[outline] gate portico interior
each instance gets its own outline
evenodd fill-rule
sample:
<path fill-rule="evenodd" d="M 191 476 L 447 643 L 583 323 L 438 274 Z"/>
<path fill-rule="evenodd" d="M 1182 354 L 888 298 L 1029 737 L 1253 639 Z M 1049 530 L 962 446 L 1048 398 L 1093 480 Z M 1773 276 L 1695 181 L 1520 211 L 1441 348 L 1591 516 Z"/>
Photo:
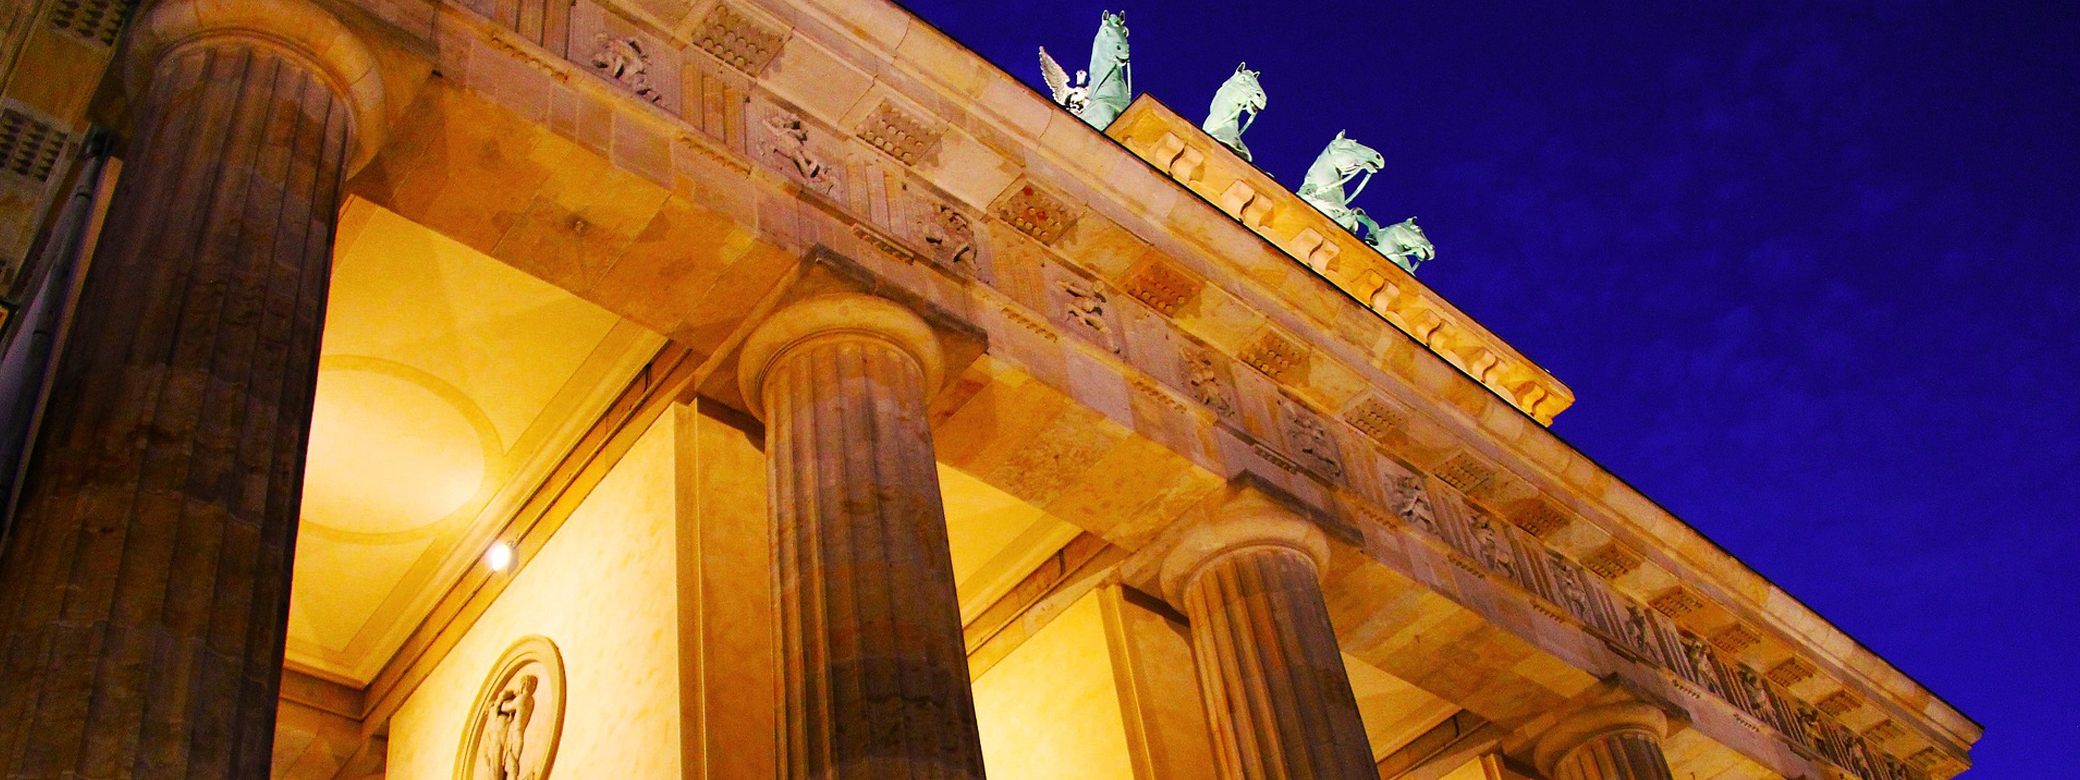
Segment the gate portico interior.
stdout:
<path fill-rule="evenodd" d="M 1101 132 L 882 0 L 161 0 L 77 68 L 105 65 L 110 87 L 73 117 L 128 121 L 90 275 L 56 369 L 47 425 L 0 575 L 11 634 L 0 749 L 11 773 L 321 778 L 588 774 L 710 777 L 1559 778 L 1949 778 L 1966 768 L 1977 725 L 1545 429 L 1573 392 L 1408 273 L 1150 95 L 1140 96 Z"/>

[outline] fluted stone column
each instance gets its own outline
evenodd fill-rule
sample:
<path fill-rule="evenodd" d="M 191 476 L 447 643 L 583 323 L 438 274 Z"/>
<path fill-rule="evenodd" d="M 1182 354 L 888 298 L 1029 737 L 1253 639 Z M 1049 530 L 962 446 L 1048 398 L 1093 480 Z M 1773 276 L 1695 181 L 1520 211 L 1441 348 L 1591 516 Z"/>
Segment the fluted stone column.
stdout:
<path fill-rule="evenodd" d="M 1671 772 L 1661 749 L 1661 740 L 1667 732 L 1667 718 L 1661 711 L 1645 704 L 1627 703 L 1591 707 L 1569 715 L 1541 736 L 1534 750 L 1534 764 L 1551 780 L 1671 780 Z"/>
<path fill-rule="evenodd" d="M 369 53 L 336 19 L 300 0 L 165 0 L 137 23 L 128 49 L 136 122 L 124 170 L 56 372 L 47 424 L 0 569 L 0 774 L 9 778 L 267 778 L 303 465 L 341 179 L 379 132 L 382 96 Z"/>
<path fill-rule="evenodd" d="M 1215 513 L 1213 521 L 1190 532 L 1162 561 L 1160 579 L 1166 598 L 1183 611 L 1189 621 L 1202 694 L 1213 733 L 1222 778 L 1231 780 L 1376 780 L 1378 773 L 1321 589 L 1318 571 L 1328 560 L 1328 542 L 1320 529 L 1253 490 L 1244 491 Z"/>
<path fill-rule="evenodd" d="M 941 381 L 943 358 L 932 331 L 917 315 L 887 300 L 860 295 L 831 295 L 799 302 L 775 314 L 748 338 L 739 361 L 745 399 L 765 422 L 776 571 L 783 774 L 791 780 L 874 778 L 983 778 L 981 753 L 925 403 Z"/>

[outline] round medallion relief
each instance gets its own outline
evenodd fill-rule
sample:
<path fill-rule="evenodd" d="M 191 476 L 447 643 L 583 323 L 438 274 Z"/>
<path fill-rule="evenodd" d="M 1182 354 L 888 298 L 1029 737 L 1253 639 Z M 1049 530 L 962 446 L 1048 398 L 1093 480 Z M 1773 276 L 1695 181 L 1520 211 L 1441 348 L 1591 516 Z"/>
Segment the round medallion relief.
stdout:
<path fill-rule="evenodd" d="M 455 780 L 547 780 L 558 746 L 565 703 L 565 675 L 559 648 L 546 637 L 533 635 L 519 639 L 505 651 L 479 690 L 464 729 L 455 770 Z"/>

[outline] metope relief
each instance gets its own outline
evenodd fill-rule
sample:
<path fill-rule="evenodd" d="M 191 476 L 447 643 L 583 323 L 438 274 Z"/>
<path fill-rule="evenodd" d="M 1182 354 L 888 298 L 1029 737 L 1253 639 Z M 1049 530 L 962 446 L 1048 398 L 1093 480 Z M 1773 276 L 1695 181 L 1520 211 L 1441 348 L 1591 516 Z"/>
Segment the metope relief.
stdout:
<path fill-rule="evenodd" d="M 549 0 L 548 6 L 568 6 L 569 21 L 568 44 L 565 59 L 605 82 L 641 100 L 674 113 L 679 112 L 683 51 L 642 25 L 606 8 L 595 0 Z"/>
<path fill-rule="evenodd" d="M 595 35 L 595 47 L 589 60 L 595 72 L 654 104 L 662 102 L 663 96 L 650 80 L 651 59 L 644 53 L 642 42 L 633 37 L 611 35 L 603 32 Z"/>
<path fill-rule="evenodd" d="M 918 199 L 913 212 L 910 227 L 913 238 L 926 258 L 947 269 L 963 275 L 981 277 L 981 269 L 979 261 L 980 247 L 971 218 L 949 205 Z"/>
<path fill-rule="evenodd" d="M 1392 477 L 1389 505 L 1399 519 L 1459 554 L 1453 561 L 1468 570 L 1499 575 L 1556 606 L 1611 649 L 1664 670 L 1684 682 L 1684 688 L 1697 695 L 1711 694 L 1757 724 L 1770 726 L 1804 754 L 1821 759 L 1862 780 L 1928 780 L 1928 771 L 1893 762 L 1879 743 L 1851 729 L 1819 707 L 1792 696 L 1781 683 L 1806 679 L 1815 673 L 1809 664 L 1794 658 L 1774 666 L 1767 675 L 1729 657 L 1762 641 L 1757 631 L 1737 622 L 1705 637 L 1681 631 L 1665 612 L 1617 592 L 1602 574 L 1469 503 L 1441 477 L 1429 479 L 1412 475 Z M 1626 556 L 1622 564 L 1605 567 L 1621 573 L 1636 569 L 1640 562 L 1612 544 L 1589 557 Z M 1853 703 L 1851 695 L 1839 693 L 1830 698 Z M 1855 705 L 1835 703 L 1835 710 L 1847 711 Z M 1677 612 L 1674 602 L 1664 598 L 1662 604 Z"/>
<path fill-rule="evenodd" d="M 760 121 L 757 130 L 761 158 L 768 166 L 812 190 L 835 198 L 839 191 L 838 173 L 830 158 L 818 150 L 812 140 L 812 128 L 801 116 L 790 111 L 776 110 Z"/>
<path fill-rule="evenodd" d="M 1045 273 L 1048 280 L 1048 305 L 1056 322 L 1087 341 L 1113 354 L 1123 354 L 1125 347 L 1122 328 L 1113 312 L 1111 299 L 1101 284 L 1060 266 L 1050 264 Z"/>
<path fill-rule="evenodd" d="M 1282 430 L 1288 449 L 1305 469 L 1332 481 L 1341 479 L 1344 472 L 1340 448 L 1328 426 L 1326 419 L 1303 404 L 1280 395 L 1278 402 Z"/>
<path fill-rule="evenodd" d="M 560 651 L 550 639 L 540 636 L 527 636 L 513 643 L 498 660 L 480 688 L 463 729 L 464 737 L 455 763 L 455 780 L 546 780 L 551 772 L 559 742 L 566 698 L 565 675 Z"/>
<path fill-rule="evenodd" d="M 1187 342 L 1179 346 L 1179 379 L 1186 394 L 1224 420 L 1234 420 L 1238 411 L 1237 401 L 1224 356 L 1201 344 Z"/>

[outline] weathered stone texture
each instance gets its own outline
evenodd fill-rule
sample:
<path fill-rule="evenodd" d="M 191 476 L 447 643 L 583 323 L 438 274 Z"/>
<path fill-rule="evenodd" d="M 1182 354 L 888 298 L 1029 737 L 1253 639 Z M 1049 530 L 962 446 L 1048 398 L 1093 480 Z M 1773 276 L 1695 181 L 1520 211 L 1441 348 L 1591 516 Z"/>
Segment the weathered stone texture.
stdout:
<path fill-rule="evenodd" d="M 16 534 L 0 567 L 0 632 L 7 637 L 0 698 L 0 772 L 10 777 L 265 777 L 284 642 L 286 596 L 341 176 L 352 147 L 349 106 L 311 65 L 248 38 L 221 37 L 177 50 L 163 60 L 141 113 L 141 133 L 114 204 L 58 372 L 47 434 L 27 481 Z"/>

